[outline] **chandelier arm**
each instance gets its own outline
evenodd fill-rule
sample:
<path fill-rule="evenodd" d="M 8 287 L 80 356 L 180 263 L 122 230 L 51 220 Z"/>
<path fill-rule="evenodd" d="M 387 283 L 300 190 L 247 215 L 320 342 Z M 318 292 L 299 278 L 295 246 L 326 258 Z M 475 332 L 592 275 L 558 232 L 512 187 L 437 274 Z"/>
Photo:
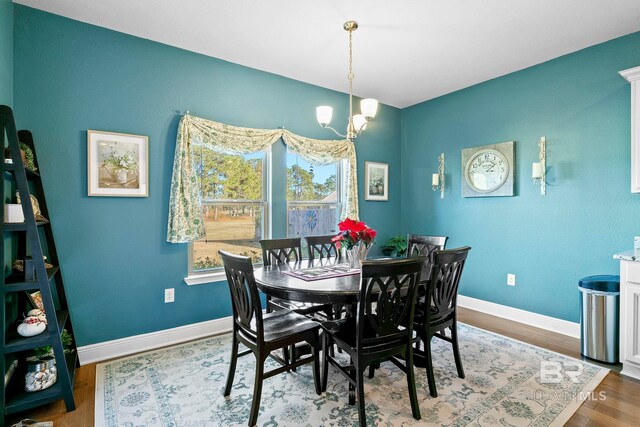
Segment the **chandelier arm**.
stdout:
<path fill-rule="evenodd" d="M 333 127 L 326 125 L 321 127 L 332 130 L 335 134 L 342 138 L 349 139 L 346 135 L 341 134 L 336 130 Z"/>
<path fill-rule="evenodd" d="M 364 132 L 365 129 L 368 123 L 369 122 L 366 122 L 361 125 L 359 129 L 357 129 L 355 133 L 356 135 L 357 136 Z"/>

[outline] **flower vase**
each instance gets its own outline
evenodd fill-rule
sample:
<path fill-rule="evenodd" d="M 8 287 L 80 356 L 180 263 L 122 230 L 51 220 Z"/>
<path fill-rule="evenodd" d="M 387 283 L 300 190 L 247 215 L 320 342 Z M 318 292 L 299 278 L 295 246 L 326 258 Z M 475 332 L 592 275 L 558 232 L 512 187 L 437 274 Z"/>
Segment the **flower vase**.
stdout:
<path fill-rule="evenodd" d="M 370 248 L 361 242 L 359 242 L 350 249 L 346 249 L 346 254 L 348 262 L 350 268 L 355 269 L 361 269 L 362 265 L 362 261 L 366 259 L 367 254 Z"/>
<path fill-rule="evenodd" d="M 120 184 L 125 184 L 127 181 L 128 176 L 128 172 L 125 170 L 119 170 L 117 171 L 116 172 L 116 181 Z"/>

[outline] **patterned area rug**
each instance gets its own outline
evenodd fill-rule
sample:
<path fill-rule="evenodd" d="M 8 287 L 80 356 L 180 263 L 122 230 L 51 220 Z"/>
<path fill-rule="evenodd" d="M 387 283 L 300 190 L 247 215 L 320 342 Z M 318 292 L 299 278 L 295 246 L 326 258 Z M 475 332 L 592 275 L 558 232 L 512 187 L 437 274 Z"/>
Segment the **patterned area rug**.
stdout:
<path fill-rule="evenodd" d="M 434 366 L 439 396 L 433 399 L 429 394 L 425 369 L 415 368 L 422 421 L 412 419 L 405 375 L 391 363 L 383 363 L 373 380 L 365 380 L 367 426 L 389 426 L 433 424 L 447 426 L 559 426 L 565 423 L 585 399 L 607 398 L 592 393 L 608 370 L 467 325 L 459 324 L 459 337 L 466 379 L 457 378 L 450 344 L 434 337 L 433 344 Z M 95 426 L 148 426 L 202 427 L 207 426 L 243 426 L 247 424 L 252 396 L 255 359 L 249 355 L 239 359 L 232 394 L 227 400 L 222 395 L 227 373 L 231 339 L 228 334 L 137 355 L 97 365 Z M 358 424 L 357 406 L 348 406 L 348 383 L 336 372 L 330 372 L 327 392 L 321 396 L 315 395 L 310 364 L 293 373 L 287 373 L 265 380 L 258 422 L 260 426 L 350 426 Z M 268 361 L 272 368 L 278 364 Z"/>

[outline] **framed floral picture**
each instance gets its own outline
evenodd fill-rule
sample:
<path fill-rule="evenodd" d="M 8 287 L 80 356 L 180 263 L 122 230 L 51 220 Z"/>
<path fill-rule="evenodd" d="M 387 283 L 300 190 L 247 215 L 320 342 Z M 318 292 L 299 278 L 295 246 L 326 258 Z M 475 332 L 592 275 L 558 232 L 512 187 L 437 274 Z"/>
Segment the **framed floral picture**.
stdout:
<path fill-rule="evenodd" d="M 369 162 L 365 162 L 365 200 L 378 201 L 388 201 L 388 171 L 389 165 L 385 163 Z"/>
<path fill-rule="evenodd" d="M 88 179 L 88 196 L 148 197 L 148 137 L 144 136 L 100 131 L 87 130 Z"/>
<path fill-rule="evenodd" d="M 42 300 L 42 296 L 40 291 L 37 291 L 33 292 L 26 292 L 30 303 L 33 307 L 41 310 L 44 311 L 44 305 Z"/>

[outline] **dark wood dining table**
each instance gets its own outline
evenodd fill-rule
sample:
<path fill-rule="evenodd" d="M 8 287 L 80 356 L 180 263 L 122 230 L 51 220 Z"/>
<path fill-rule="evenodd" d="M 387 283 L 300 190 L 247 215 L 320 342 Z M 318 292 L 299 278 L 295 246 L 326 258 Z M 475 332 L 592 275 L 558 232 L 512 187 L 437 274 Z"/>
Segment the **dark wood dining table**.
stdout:
<path fill-rule="evenodd" d="M 275 264 L 258 268 L 253 271 L 258 288 L 264 293 L 273 297 L 302 302 L 326 304 L 354 304 L 358 301 L 360 286 L 360 274 L 355 274 L 344 276 L 308 281 L 285 274 L 285 271 L 302 269 L 337 264 L 336 258 L 312 261 L 304 260 L 297 262 Z"/>
<path fill-rule="evenodd" d="M 258 288 L 264 293 L 273 297 L 287 299 L 294 301 L 327 304 L 345 304 L 348 312 L 355 313 L 355 307 L 359 298 L 361 275 L 357 274 L 309 281 L 283 273 L 287 271 L 337 264 L 338 260 L 332 258 L 311 262 L 304 260 L 296 262 L 275 264 L 258 268 L 253 271 Z M 414 353 L 414 366 L 419 367 L 427 366 L 423 357 Z"/>

